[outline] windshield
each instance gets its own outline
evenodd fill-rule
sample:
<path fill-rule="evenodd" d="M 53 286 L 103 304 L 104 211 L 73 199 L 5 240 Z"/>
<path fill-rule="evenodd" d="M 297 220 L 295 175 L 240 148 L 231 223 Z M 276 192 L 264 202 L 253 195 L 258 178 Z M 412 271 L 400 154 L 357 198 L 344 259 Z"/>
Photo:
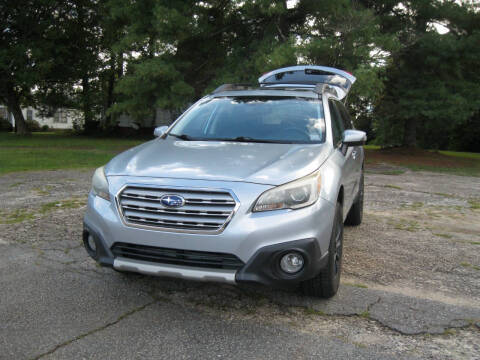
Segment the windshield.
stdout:
<path fill-rule="evenodd" d="M 234 141 L 257 142 L 294 143 L 320 143 L 325 141 L 325 123 L 322 102 L 318 99 L 287 97 L 270 97 L 259 96 L 255 97 L 228 97 L 210 98 L 198 104 L 184 115 L 168 134 L 185 140 Z"/>

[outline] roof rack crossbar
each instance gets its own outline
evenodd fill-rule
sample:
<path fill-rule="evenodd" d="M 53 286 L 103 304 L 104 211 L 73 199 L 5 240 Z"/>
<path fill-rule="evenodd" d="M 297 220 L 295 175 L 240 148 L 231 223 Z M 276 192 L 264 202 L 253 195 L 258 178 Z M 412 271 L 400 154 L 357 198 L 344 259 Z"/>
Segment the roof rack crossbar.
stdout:
<path fill-rule="evenodd" d="M 213 94 L 225 91 L 233 91 L 248 90 L 256 87 L 251 84 L 244 84 L 240 83 L 238 84 L 234 84 L 226 83 L 228 84 L 224 84 L 216 88 L 213 92 Z"/>
<path fill-rule="evenodd" d="M 291 89 L 312 91 L 320 95 L 323 93 L 328 92 L 334 95 L 334 96 L 338 96 L 336 89 L 328 84 L 323 83 L 309 84 L 278 83 L 261 83 L 260 87 L 249 84 L 224 84 L 216 88 L 211 94 L 215 94 L 226 91 L 231 91 L 254 90 L 252 89 L 261 90 L 287 90 Z"/>
<path fill-rule="evenodd" d="M 339 96 L 337 90 L 333 87 L 326 83 L 304 84 L 282 83 L 261 83 L 260 86 L 265 89 L 289 89 L 289 88 L 309 90 L 316 92 L 317 94 L 321 94 L 327 92 L 331 93 L 335 96 Z"/>

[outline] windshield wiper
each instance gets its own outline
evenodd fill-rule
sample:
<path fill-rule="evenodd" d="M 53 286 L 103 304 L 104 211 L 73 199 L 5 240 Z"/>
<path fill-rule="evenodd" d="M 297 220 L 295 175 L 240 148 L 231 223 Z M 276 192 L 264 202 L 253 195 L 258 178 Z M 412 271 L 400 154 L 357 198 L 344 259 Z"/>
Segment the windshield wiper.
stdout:
<path fill-rule="evenodd" d="M 186 141 L 190 141 L 194 139 L 193 138 L 185 134 L 180 134 L 180 135 L 169 133 L 168 135 L 181 139 Z"/>
<path fill-rule="evenodd" d="M 262 143 L 291 143 L 288 141 L 276 140 L 260 139 L 250 138 L 252 137 L 237 136 L 239 137 L 231 138 L 227 138 L 213 139 L 211 140 L 222 141 L 242 142 Z"/>
<path fill-rule="evenodd" d="M 288 144 L 294 142 L 289 141 L 279 140 L 257 139 L 249 137 L 240 136 L 233 138 L 194 138 L 188 135 L 184 134 L 175 134 L 169 133 L 168 135 L 187 141 L 196 141 L 194 140 L 203 141 L 225 141 L 234 142 L 257 143 L 277 143 Z"/>

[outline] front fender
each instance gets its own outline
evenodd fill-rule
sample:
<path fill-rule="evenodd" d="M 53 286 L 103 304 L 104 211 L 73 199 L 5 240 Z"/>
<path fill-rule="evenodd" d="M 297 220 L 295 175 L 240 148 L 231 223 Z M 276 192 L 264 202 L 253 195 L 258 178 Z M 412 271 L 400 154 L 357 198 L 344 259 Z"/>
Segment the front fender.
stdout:
<path fill-rule="evenodd" d="M 337 156 L 341 154 L 332 154 L 328 159 L 322 166 L 320 170 L 321 180 L 322 183 L 321 186 L 320 196 L 331 203 L 336 204 L 339 194 L 340 190 L 344 185 L 343 172 L 340 159 Z"/>

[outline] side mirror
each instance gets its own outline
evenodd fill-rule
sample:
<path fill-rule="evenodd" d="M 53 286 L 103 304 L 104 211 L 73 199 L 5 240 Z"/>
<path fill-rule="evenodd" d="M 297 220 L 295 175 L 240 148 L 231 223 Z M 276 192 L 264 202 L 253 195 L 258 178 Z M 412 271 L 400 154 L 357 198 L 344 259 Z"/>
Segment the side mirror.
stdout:
<path fill-rule="evenodd" d="M 165 134 L 165 133 L 168 128 L 168 126 L 159 126 L 161 127 L 156 127 L 154 130 L 154 136 L 156 137 L 160 137 Z"/>
<path fill-rule="evenodd" d="M 351 146 L 360 146 L 365 144 L 367 139 L 366 133 L 362 131 L 356 130 L 345 130 L 343 134 L 343 144 L 348 147 Z"/>

